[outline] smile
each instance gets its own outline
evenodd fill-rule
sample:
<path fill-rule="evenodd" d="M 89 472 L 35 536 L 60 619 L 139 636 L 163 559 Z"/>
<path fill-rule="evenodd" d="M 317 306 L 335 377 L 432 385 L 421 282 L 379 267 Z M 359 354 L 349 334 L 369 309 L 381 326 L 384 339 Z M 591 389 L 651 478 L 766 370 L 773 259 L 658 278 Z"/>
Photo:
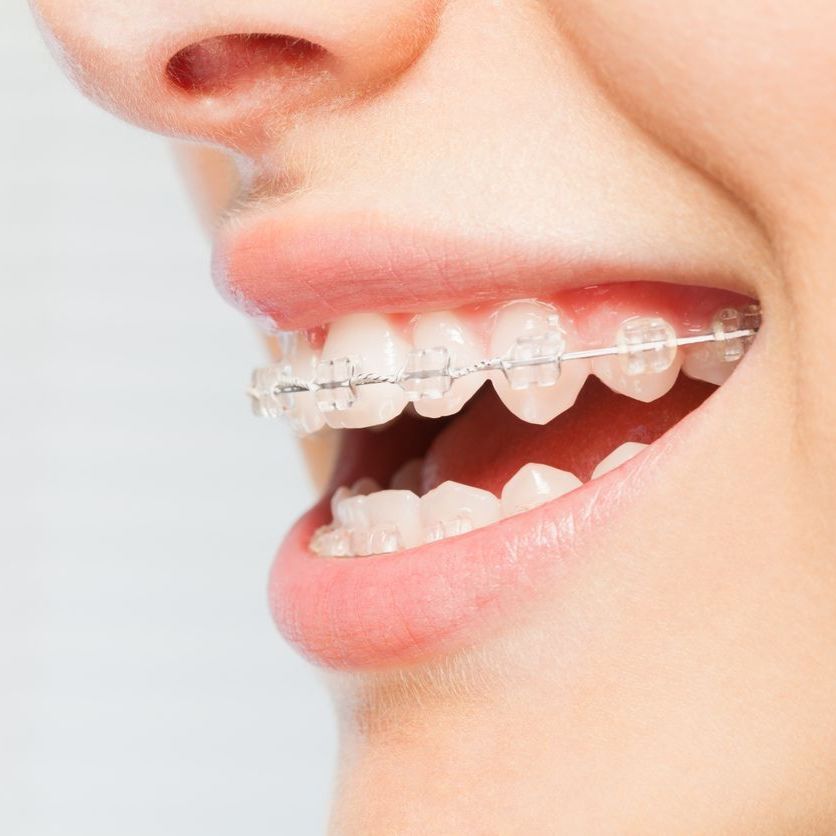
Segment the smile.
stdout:
<path fill-rule="evenodd" d="M 222 234 L 215 256 L 216 279 L 222 291 L 251 315 L 280 329 L 275 362 L 254 372 L 249 392 L 256 415 L 287 422 L 326 471 L 327 483 L 318 502 L 294 526 L 278 550 L 269 585 L 272 614 L 284 636 L 319 665 L 354 670 L 409 664 L 479 642 L 513 612 L 521 616 L 545 590 L 559 590 L 572 572 L 620 549 L 633 525 L 647 530 L 693 472 L 722 466 L 711 457 L 719 439 L 730 440 L 736 412 L 745 409 L 765 338 L 754 277 L 657 252 L 644 260 L 586 259 L 567 246 L 539 250 L 505 241 L 500 249 L 455 237 L 444 238 L 375 221 L 373 236 L 363 222 L 324 218 L 313 226 L 306 220 L 257 213 Z"/>
<path fill-rule="evenodd" d="M 449 479 L 439 483 L 438 472 L 455 471 L 470 443 L 486 437 L 489 429 L 462 415 L 475 400 L 492 398 L 489 385 L 512 416 L 528 424 L 547 425 L 574 406 L 591 376 L 607 386 L 608 395 L 591 383 L 581 405 L 596 397 L 600 408 L 624 413 L 626 398 L 649 405 L 668 396 L 657 413 L 665 414 L 676 398 L 675 386 L 686 396 L 694 387 L 678 375 L 716 385 L 725 381 L 753 341 L 761 324 L 759 305 L 726 292 L 667 286 L 614 285 L 565 293 L 553 301 L 523 300 L 469 309 L 397 316 L 355 313 L 337 321 L 313 339 L 303 331 L 286 335 L 283 362 L 254 371 L 250 394 L 256 416 L 286 418 L 300 436 L 318 432 L 326 425 L 345 430 L 392 424 L 393 433 L 404 436 L 404 453 L 384 488 L 368 474 L 335 489 L 330 499 L 331 521 L 317 529 L 310 540 L 310 552 L 321 557 L 364 557 L 390 554 L 459 536 L 556 500 L 628 462 L 652 443 L 652 409 L 632 410 L 636 422 L 623 430 L 623 439 L 612 449 L 600 449 L 586 436 L 564 438 L 589 461 L 600 460 L 580 474 L 540 461 L 520 461 L 510 444 L 499 472 L 509 472 L 510 461 L 520 466 L 495 492 Z M 444 437 L 458 437 L 457 420 L 471 425 L 472 438 L 444 447 Z M 637 297 L 642 311 L 629 315 L 613 328 L 613 311 L 626 311 Z M 416 438 L 426 441 L 423 455 L 413 457 Z M 435 428 L 416 426 L 416 417 L 439 423 Z M 486 461 L 495 459 L 501 450 L 483 453 Z M 510 424 L 506 439 L 515 438 L 514 420 Z M 450 459 L 438 464 L 438 448 Z M 709 315 L 709 304 L 722 305 Z"/>

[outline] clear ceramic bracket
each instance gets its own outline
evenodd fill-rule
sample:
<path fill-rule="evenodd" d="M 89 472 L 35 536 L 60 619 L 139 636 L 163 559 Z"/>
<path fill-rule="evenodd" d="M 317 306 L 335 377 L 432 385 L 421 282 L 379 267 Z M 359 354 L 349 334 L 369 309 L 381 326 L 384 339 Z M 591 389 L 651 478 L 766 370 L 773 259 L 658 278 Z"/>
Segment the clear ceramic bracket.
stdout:
<path fill-rule="evenodd" d="M 320 411 L 324 413 L 350 409 L 359 397 L 358 389 L 366 385 L 387 384 L 400 386 L 410 401 L 440 398 L 447 394 L 456 380 L 470 375 L 493 371 L 503 373 L 513 389 L 556 386 L 563 363 L 612 356 L 618 359 L 625 373 L 632 375 L 661 373 L 671 366 L 679 348 L 710 343 L 716 344 L 719 358 L 729 363 L 739 361 L 755 338 L 761 325 L 760 307 L 754 303 L 741 309 L 724 308 L 713 317 L 710 331 L 679 337 L 667 321 L 659 317 L 632 317 L 620 325 L 613 345 L 567 352 L 562 332 L 547 330 L 544 334 L 518 339 L 504 356 L 487 358 L 463 367 L 453 367 L 448 350 L 442 346 L 412 350 L 403 367 L 395 374 L 362 372 L 358 358 L 345 357 L 319 362 L 313 380 L 292 377 L 288 366 L 280 364 L 256 369 L 248 393 L 252 400 L 254 413 L 260 417 L 278 417 L 292 411 L 296 395 L 311 393 Z"/>

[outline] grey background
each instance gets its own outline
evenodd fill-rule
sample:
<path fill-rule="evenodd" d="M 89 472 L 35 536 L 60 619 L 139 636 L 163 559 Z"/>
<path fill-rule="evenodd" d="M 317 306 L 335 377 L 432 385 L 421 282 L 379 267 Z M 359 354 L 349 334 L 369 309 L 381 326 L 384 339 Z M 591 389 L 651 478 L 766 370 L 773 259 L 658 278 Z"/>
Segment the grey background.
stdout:
<path fill-rule="evenodd" d="M 315 672 L 282 642 L 268 617 L 265 590 L 268 567 L 281 534 L 310 500 L 293 442 L 283 428 L 251 418 L 242 394 L 250 369 L 263 355 L 249 323 L 218 299 L 208 279 L 208 245 L 194 220 L 165 141 L 118 122 L 78 96 L 51 61 L 23 3 L 5 3 L 0 20 L 0 669 L 0 832 L 6 836 L 103 836 L 217 834 L 316 834 L 324 828 L 336 739 L 329 702 Z"/>

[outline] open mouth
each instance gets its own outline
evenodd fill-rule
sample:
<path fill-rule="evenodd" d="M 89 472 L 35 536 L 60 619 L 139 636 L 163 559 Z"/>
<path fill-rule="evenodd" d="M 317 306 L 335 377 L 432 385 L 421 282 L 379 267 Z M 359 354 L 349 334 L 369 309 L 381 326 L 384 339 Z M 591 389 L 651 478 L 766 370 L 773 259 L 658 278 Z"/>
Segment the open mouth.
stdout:
<path fill-rule="evenodd" d="M 283 361 L 255 372 L 251 394 L 257 415 L 287 418 L 299 434 L 315 433 L 327 426 L 341 432 L 339 450 L 327 496 L 330 517 L 312 532 L 307 545 L 311 560 L 380 557 L 408 551 L 419 561 L 421 549 L 483 528 L 487 532 L 510 518 L 547 504 L 556 516 L 565 498 L 641 454 L 724 383 L 752 343 L 761 321 L 756 301 L 731 291 L 647 282 L 632 282 L 564 291 L 548 299 L 522 300 L 410 315 L 350 314 L 323 328 L 287 335 Z"/>

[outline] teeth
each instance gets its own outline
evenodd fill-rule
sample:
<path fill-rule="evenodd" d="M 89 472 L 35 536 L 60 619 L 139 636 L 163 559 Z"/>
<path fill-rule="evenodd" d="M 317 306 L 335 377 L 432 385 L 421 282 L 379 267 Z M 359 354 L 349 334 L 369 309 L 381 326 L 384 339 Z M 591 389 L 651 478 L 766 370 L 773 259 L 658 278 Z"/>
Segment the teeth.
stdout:
<path fill-rule="evenodd" d="M 423 467 L 423 459 L 412 459 L 401 466 L 391 478 L 389 488 L 397 490 L 408 490 L 420 495 L 421 491 L 421 475 Z"/>
<path fill-rule="evenodd" d="M 357 428 L 385 423 L 400 414 L 407 402 L 406 394 L 400 385 L 389 383 L 377 383 L 353 388 L 339 383 L 349 378 L 352 365 L 355 373 L 374 372 L 383 375 L 398 374 L 405 361 L 410 347 L 386 316 L 375 314 L 354 314 L 342 318 L 333 323 L 327 336 L 317 374 L 317 383 L 325 382 L 331 387 L 316 392 L 317 400 L 329 426 L 337 428 Z"/>
<path fill-rule="evenodd" d="M 448 481 L 435 488 L 420 499 L 420 512 L 425 541 L 432 542 L 451 536 L 468 532 L 490 524 L 500 519 L 501 515 L 500 501 L 492 494 L 487 491 L 454 482 Z"/>
<path fill-rule="evenodd" d="M 381 486 L 375 479 L 368 477 L 363 477 L 359 479 L 352 485 L 351 490 L 352 495 L 364 494 L 365 495 L 371 494 L 381 490 Z"/>
<path fill-rule="evenodd" d="M 501 495 L 501 506 L 502 516 L 505 517 L 524 512 L 557 498 L 581 486 L 582 482 L 572 473 L 541 464 L 531 463 L 522 467 L 504 486 Z"/>
<path fill-rule="evenodd" d="M 312 548 L 317 553 L 336 557 L 351 556 L 367 556 L 373 554 L 385 554 L 420 545 L 423 541 L 419 498 L 414 492 L 403 490 L 381 490 L 368 494 L 356 494 L 350 489 L 340 488 L 335 493 L 331 503 L 333 523 L 317 532 L 312 542 Z"/>
<path fill-rule="evenodd" d="M 312 349 L 303 335 L 297 332 L 286 336 L 283 353 L 286 361 L 283 365 L 256 370 L 253 379 L 253 389 L 267 394 L 254 401 L 254 409 L 257 414 L 269 417 L 277 417 L 283 414 L 288 419 L 293 431 L 300 435 L 307 435 L 319 431 L 326 422 L 311 392 L 280 393 L 272 394 L 273 387 L 284 377 L 295 377 L 305 380 L 313 378 L 318 362 L 318 354 Z"/>
<path fill-rule="evenodd" d="M 562 364 L 545 362 L 528 366 L 527 361 L 547 358 L 567 346 L 570 351 L 576 335 L 553 306 L 527 301 L 512 303 L 502 308 L 497 314 L 490 345 L 490 353 L 494 356 L 503 356 L 506 360 L 505 373 L 494 373 L 493 382 L 499 396 L 508 409 L 520 418 L 531 423 L 545 424 L 572 406 L 589 373 L 588 361 L 578 360 Z"/>
<path fill-rule="evenodd" d="M 396 531 L 400 544 L 399 548 L 410 548 L 421 544 L 423 540 L 419 497 L 411 491 L 403 490 L 383 490 L 368 496 L 368 508 L 372 530 L 388 529 Z"/>
<path fill-rule="evenodd" d="M 736 367 L 736 363 L 723 360 L 714 344 L 703 344 L 689 347 L 683 353 L 682 371 L 689 377 L 711 383 L 719 386 L 726 381 Z"/>
<path fill-rule="evenodd" d="M 614 450 L 599 463 L 593 471 L 591 479 L 596 479 L 617 468 L 634 457 L 650 445 L 634 442 L 628 442 L 621 445 Z"/>
<path fill-rule="evenodd" d="M 659 316 L 643 316 L 629 318 L 619 328 L 615 339 L 620 353 L 616 356 L 597 358 L 593 363 L 593 371 L 598 378 L 614 391 L 645 402 L 650 402 L 660 397 L 670 390 L 676 381 L 682 361 L 675 343 L 676 334 L 671 324 Z M 650 351 L 639 347 L 648 345 L 654 346 Z"/>
<path fill-rule="evenodd" d="M 413 328 L 413 342 L 416 349 L 430 351 L 439 348 L 446 349 L 450 365 L 460 368 L 471 365 L 484 356 L 484 349 L 477 341 L 473 333 L 457 315 L 448 311 L 420 315 L 415 318 Z M 436 418 L 456 413 L 475 393 L 487 378 L 487 374 L 472 374 L 457 380 L 445 382 L 448 390 L 439 397 L 415 400 L 415 410 L 422 416 Z M 439 391 L 445 387 L 442 380 Z"/>
<path fill-rule="evenodd" d="M 392 488 L 383 491 L 373 479 L 360 479 L 351 488 L 339 487 L 331 499 L 332 523 L 318 530 L 311 540 L 311 550 L 318 555 L 332 557 L 366 556 L 392 553 L 466 533 L 511 516 L 525 512 L 564 495 L 582 486 L 581 480 L 572 473 L 538 463 L 525 464 L 504 484 L 500 500 L 488 491 L 450 481 L 445 482 L 419 499 L 417 486 L 422 460 L 416 458 L 406 463 L 391 479 Z M 629 441 L 615 449 L 597 465 L 591 478 L 596 479 L 623 464 L 649 445 Z M 400 485 L 414 485 L 413 490 Z"/>

